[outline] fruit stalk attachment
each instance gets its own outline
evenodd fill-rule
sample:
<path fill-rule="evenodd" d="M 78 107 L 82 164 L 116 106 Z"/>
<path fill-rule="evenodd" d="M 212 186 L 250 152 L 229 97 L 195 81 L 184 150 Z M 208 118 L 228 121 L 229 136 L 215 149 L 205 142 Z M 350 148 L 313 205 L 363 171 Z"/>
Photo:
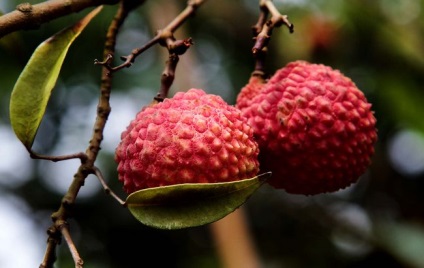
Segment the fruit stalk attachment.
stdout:
<path fill-rule="evenodd" d="M 255 68 L 253 72 L 252 71 L 252 76 L 258 76 L 264 78 L 265 74 L 264 69 L 264 64 L 267 51 L 267 47 L 272 34 L 273 29 L 282 25 L 284 25 L 288 27 L 290 33 L 294 33 L 294 26 L 288 19 L 288 15 L 282 15 L 277 9 L 274 4 L 271 0 L 260 0 L 259 6 L 260 8 L 260 12 L 258 20 L 256 24 L 252 27 L 255 43 L 252 49 L 252 52 L 255 58 Z M 269 14 L 272 16 L 268 19 Z"/>
<path fill-rule="evenodd" d="M 160 90 L 154 99 L 154 102 L 162 102 L 167 96 L 170 88 L 174 80 L 175 76 L 175 72 L 179 59 L 179 55 L 184 54 L 187 50 L 193 43 L 192 38 L 188 38 L 184 40 L 175 40 L 171 33 L 171 36 L 166 39 L 165 42 L 160 42 L 161 45 L 166 47 L 169 53 L 169 57 L 167 61 L 166 60 L 166 65 L 161 78 L 161 85 Z"/>

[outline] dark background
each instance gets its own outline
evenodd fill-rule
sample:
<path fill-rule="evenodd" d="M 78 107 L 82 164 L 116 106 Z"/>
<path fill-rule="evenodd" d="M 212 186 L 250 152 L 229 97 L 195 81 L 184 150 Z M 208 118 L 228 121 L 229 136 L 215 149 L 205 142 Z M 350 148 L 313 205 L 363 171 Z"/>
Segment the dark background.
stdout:
<path fill-rule="evenodd" d="M 424 267 L 424 105 L 424 0 L 295 1 L 274 1 L 281 14 L 287 14 L 296 30 L 292 35 L 283 27 L 275 29 L 271 38 L 266 68 L 270 74 L 290 61 L 301 59 L 328 65 L 340 70 L 354 81 L 373 105 L 377 122 L 379 138 L 371 167 L 355 185 L 336 193 L 307 197 L 287 194 L 264 185 L 243 206 L 255 245 L 264 268 L 295 267 Z M 0 267 L 25 267 L 13 251 L 26 255 L 37 268 L 45 248 L 45 231 L 50 224 L 50 214 L 57 209 L 78 165 L 77 160 L 54 163 L 38 160 L 31 160 L 12 132 L 8 115 L 9 98 L 15 82 L 35 48 L 51 35 L 82 18 L 88 10 L 42 25 L 38 30 L 18 32 L 0 40 L 0 238 L 4 246 L 0 248 Z M 101 186 L 94 177 L 89 177 L 77 200 L 75 216 L 70 222 L 73 237 L 87 267 L 221 267 L 209 226 L 173 231 L 156 230 L 142 225 L 131 214 L 103 192 Z M 259 11 L 257 1 L 207 1 L 189 21 L 174 34 L 178 39 L 193 38 L 194 46 L 181 57 L 171 94 L 194 87 L 222 96 L 229 104 L 234 104 L 237 93 L 247 81 L 253 69 L 251 26 L 255 25 Z M 117 6 L 106 6 L 100 15 L 94 19 L 71 47 L 33 147 L 37 152 L 56 155 L 84 151 L 88 143 L 95 114 L 101 68 L 92 64 L 95 58 L 101 59 L 105 32 Z M 166 56 L 165 48 L 155 46 L 140 56 L 132 67 L 115 74 L 111 100 L 112 111 L 98 163 L 111 187 L 119 196 L 126 197 L 117 178 L 113 155 L 120 133 L 140 108 L 151 100 L 158 90 Z M 169 22 L 185 7 L 185 1 L 147 1 L 126 20 L 118 39 L 117 55 L 127 55 L 133 48 L 140 47 Z M 60 247 L 57 267 L 73 267 L 72 260 L 65 242 Z M 10 12 L 20 1 L 0 2 L 3 13 Z M 15 231 L 19 239 L 10 237 Z M 42 1 L 29 1 L 34 4 Z"/>

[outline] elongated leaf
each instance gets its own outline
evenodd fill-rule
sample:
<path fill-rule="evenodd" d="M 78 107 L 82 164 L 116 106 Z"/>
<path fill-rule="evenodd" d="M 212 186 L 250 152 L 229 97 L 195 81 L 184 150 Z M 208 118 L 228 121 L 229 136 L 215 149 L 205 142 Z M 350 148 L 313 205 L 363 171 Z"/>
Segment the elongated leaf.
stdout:
<path fill-rule="evenodd" d="M 375 227 L 376 236 L 376 240 L 378 244 L 389 252 L 401 262 L 405 264 L 409 267 L 419 268 L 424 267 L 424 227 L 415 223 L 407 222 L 393 223 L 381 222 Z"/>
<path fill-rule="evenodd" d="M 46 107 L 52 91 L 56 83 L 59 73 L 68 50 L 70 46 L 76 38 L 88 24 L 101 10 L 103 6 L 99 6 L 84 17 L 84 18 L 74 25 L 65 29 L 51 37 L 39 45 L 35 51 L 19 77 L 12 91 L 10 103 L 10 117 L 12 128 L 19 139 L 29 151 L 32 146 L 35 136 L 45 112 Z"/>
<path fill-rule="evenodd" d="M 142 223 L 148 226 L 163 229 L 179 229 L 203 225 L 216 221 L 224 217 L 239 207 L 258 189 L 272 173 L 265 173 L 253 178 L 239 181 L 220 183 L 195 183 L 175 185 L 146 189 L 135 192 L 128 196 L 126 203 L 133 216 Z"/>

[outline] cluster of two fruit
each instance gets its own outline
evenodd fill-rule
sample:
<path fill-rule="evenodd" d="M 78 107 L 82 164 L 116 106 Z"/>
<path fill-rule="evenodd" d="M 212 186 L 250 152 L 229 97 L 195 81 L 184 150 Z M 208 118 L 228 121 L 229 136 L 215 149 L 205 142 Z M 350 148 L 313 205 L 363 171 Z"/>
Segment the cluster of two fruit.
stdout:
<path fill-rule="evenodd" d="M 125 191 L 129 193 L 142 189 L 184 183 L 208 183 L 234 181 L 251 178 L 262 172 L 272 171 L 272 176 L 267 182 L 276 188 L 285 189 L 288 193 L 311 195 L 336 191 L 354 183 L 369 167 L 377 138 L 376 121 L 370 104 L 362 93 L 351 80 L 338 71 L 322 64 L 313 64 L 303 61 L 295 61 L 278 70 L 267 82 L 258 77 L 252 76 L 248 84 L 240 91 L 235 106 L 228 105 L 222 98 L 199 89 L 191 89 L 186 92 L 179 92 L 174 97 L 140 111 L 122 134 L 121 141 L 116 150 L 119 179 L 123 183 Z"/>

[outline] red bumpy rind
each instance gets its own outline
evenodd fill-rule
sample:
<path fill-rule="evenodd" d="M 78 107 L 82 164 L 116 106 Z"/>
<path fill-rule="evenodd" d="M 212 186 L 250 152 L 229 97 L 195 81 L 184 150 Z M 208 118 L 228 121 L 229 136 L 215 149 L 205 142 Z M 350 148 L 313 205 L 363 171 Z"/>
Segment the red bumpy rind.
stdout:
<path fill-rule="evenodd" d="M 303 61 L 294 61 L 276 72 L 262 89 L 250 102 L 249 106 L 241 109 L 244 116 L 248 117 L 248 122 L 252 126 L 260 148 L 259 158 L 261 166 L 261 171 L 272 171 L 273 175 L 269 182 L 273 187 L 284 189 L 289 193 L 310 195 L 328 192 L 333 192 L 346 187 L 357 181 L 370 165 L 377 137 L 376 120 L 370 104 L 364 95 L 350 79 L 337 70 L 321 64 L 313 64 Z"/>
<path fill-rule="evenodd" d="M 253 137 L 253 130 L 247 123 L 246 118 L 242 117 L 239 109 L 229 105 L 219 96 L 206 93 L 199 89 L 191 89 L 186 92 L 179 92 L 173 97 L 153 106 L 147 107 L 138 113 L 136 117 L 122 134 L 121 141 L 116 150 L 115 159 L 118 164 L 118 171 L 119 179 L 123 184 L 124 190 L 128 193 L 147 188 L 184 183 L 206 183 L 225 182 L 251 178 L 257 175 L 259 168 L 258 158 L 259 148 Z"/>

